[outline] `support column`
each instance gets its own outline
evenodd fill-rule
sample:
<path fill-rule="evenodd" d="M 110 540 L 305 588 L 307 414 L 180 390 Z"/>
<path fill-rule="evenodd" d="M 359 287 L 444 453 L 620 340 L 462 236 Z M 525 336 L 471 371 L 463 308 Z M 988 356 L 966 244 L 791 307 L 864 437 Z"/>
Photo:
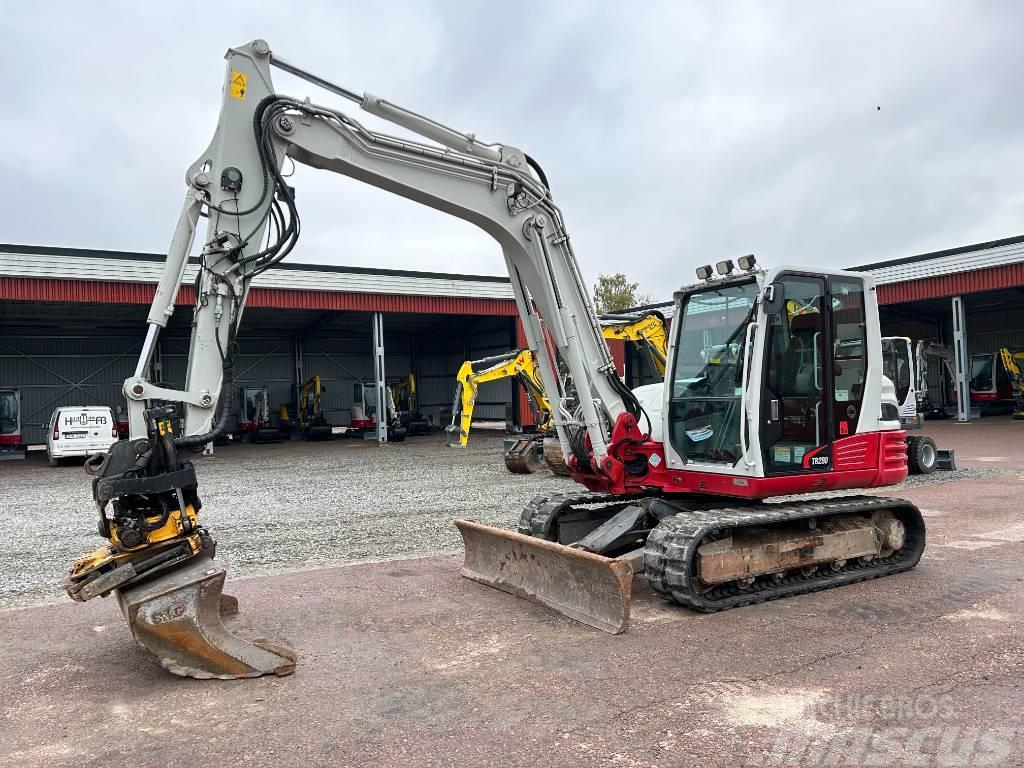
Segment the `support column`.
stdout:
<path fill-rule="evenodd" d="M 377 439 L 378 443 L 385 443 L 387 439 L 388 418 L 386 383 L 384 360 L 384 348 L 382 314 L 375 311 L 372 316 L 372 333 L 374 378 L 376 397 L 376 419 Z"/>
<path fill-rule="evenodd" d="M 963 423 L 970 422 L 970 360 L 967 342 L 967 333 L 965 307 L 962 296 L 953 296 L 952 301 L 952 317 L 955 382 L 957 397 L 957 421 Z"/>
<path fill-rule="evenodd" d="M 162 337 L 158 337 L 156 342 L 151 360 L 151 376 L 150 381 L 156 382 L 165 383 L 164 375 L 163 354 L 163 341 Z"/>
<path fill-rule="evenodd" d="M 302 337 L 296 336 L 293 341 L 294 361 L 294 377 L 293 394 L 296 412 L 289 415 L 297 420 L 299 416 L 298 412 L 301 389 L 305 382 L 304 369 L 304 361 L 303 357 L 304 353 Z"/>

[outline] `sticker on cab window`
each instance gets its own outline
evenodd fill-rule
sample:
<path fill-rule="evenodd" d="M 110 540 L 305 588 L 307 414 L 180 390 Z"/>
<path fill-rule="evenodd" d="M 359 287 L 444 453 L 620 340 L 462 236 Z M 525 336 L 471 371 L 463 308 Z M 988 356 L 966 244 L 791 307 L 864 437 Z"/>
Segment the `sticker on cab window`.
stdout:
<path fill-rule="evenodd" d="M 714 435 L 714 430 L 710 427 L 702 427 L 698 428 L 686 430 L 686 434 L 689 439 L 694 442 L 699 442 L 707 439 Z"/>

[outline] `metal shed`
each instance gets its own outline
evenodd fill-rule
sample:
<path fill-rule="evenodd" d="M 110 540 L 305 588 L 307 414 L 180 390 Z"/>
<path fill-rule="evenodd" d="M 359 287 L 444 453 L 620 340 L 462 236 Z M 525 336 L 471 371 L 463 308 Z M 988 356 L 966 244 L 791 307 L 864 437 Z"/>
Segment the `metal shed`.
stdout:
<path fill-rule="evenodd" d="M 335 424 L 348 424 L 355 382 L 373 380 L 371 323 L 376 315 L 384 327 L 386 376 L 389 382 L 414 371 L 418 380 L 421 409 L 437 426 L 452 400 L 455 374 L 463 360 L 509 350 L 521 338 L 516 307 L 507 277 L 297 264 L 282 264 L 255 279 L 243 319 L 236 375 L 237 386 L 267 386 L 272 404 L 291 403 L 303 378 L 319 372 L 325 384 L 326 417 Z M 145 331 L 145 318 L 164 259 L 163 255 L 0 244 L 0 386 L 14 386 L 20 391 L 24 440 L 32 444 L 45 441 L 44 423 L 54 408 L 63 405 L 104 404 L 116 409 L 123 401 L 120 384 L 132 373 Z M 177 387 L 184 384 L 196 264 L 188 265 L 177 300 L 178 310 L 162 336 L 154 376 Z M 503 420 L 510 404 L 517 423 L 528 425 L 532 418 L 524 396 L 512 382 L 500 382 L 483 391 L 477 412 L 482 419 Z"/>

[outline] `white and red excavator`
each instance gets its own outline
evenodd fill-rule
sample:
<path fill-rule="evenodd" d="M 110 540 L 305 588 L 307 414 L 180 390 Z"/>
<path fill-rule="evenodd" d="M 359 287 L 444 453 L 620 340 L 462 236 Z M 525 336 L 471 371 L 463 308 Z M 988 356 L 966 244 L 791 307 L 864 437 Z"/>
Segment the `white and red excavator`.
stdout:
<path fill-rule="evenodd" d="M 241 629 L 234 602 L 221 593 L 226 572 L 213 561 L 214 539 L 201 523 L 199 483 L 190 457 L 224 430 L 231 407 L 237 331 L 252 279 L 285 258 L 301 233 L 295 194 L 280 171 L 288 159 L 362 182 L 471 222 L 492 236 L 502 249 L 529 348 L 537 358 L 559 445 L 580 492 L 535 498 L 522 512 L 517 533 L 457 520 L 466 545 L 465 576 L 536 601 L 610 633 L 627 628 L 632 576 L 640 569 L 655 592 L 692 610 L 716 611 L 857 582 L 914 568 L 921 556 L 926 534 L 919 510 L 908 501 L 877 496 L 847 496 L 765 503 L 771 497 L 893 485 L 907 476 L 906 453 L 892 383 L 883 377 L 876 288 L 868 275 L 784 265 L 763 271 L 750 256 L 698 269 L 698 280 L 677 290 L 664 383 L 630 391 L 617 375 L 562 215 L 541 166 L 524 151 L 508 144 L 489 144 L 371 94 L 357 94 L 288 63 L 260 39 L 228 51 L 220 117 L 212 142 L 187 171 L 185 200 L 148 318 L 148 331 L 134 376 L 124 383 L 132 435 L 89 464 L 104 546 L 76 562 L 64 584 L 77 601 L 115 592 L 135 638 L 172 672 L 199 677 L 237 677 L 293 671 L 296 654 L 286 646 Z M 146 378 L 157 337 L 168 322 L 200 217 L 206 218 L 187 376 L 183 390 L 161 387 Z M 270 76 L 276 66 L 426 139 L 423 143 L 370 130 L 337 108 L 277 93 Z M 565 364 L 576 396 L 570 402 L 556 373 L 556 356 Z"/>

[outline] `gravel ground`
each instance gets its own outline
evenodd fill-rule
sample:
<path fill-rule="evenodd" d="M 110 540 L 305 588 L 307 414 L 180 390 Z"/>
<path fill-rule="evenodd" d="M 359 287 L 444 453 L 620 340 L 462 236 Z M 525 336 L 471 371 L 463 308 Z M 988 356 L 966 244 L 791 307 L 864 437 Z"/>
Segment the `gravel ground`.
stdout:
<path fill-rule="evenodd" d="M 451 521 L 459 516 L 502 527 L 514 527 L 522 507 L 536 494 L 574 488 L 572 481 L 548 474 L 514 475 L 506 471 L 500 459 L 503 438 L 484 432 L 475 435 L 467 449 L 448 448 L 441 433 L 378 447 L 375 443 L 353 440 L 313 443 L 298 441 L 273 445 L 236 444 L 217 448 L 215 455 L 196 461 L 203 503 L 201 518 L 218 542 L 217 560 L 228 568 L 230 578 L 363 561 L 432 555 L 460 550 L 461 540 Z M 67 600 L 59 583 L 73 560 L 104 542 L 95 531 L 96 512 L 91 499 L 90 479 L 80 465 L 49 468 L 40 454 L 32 454 L 26 462 L 0 462 L 0 520 L 5 521 L 5 535 L 0 548 L 0 571 L 9 575 L 0 585 L 0 609 Z"/>
<path fill-rule="evenodd" d="M 500 460 L 502 437 L 477 433 L 466 450 L 446 448 L 443 435 L 408 439 L 405 443 L 383 446 L 349 439 L 317 444 L 298 441 L 276 445 L 233 445 L 218 448 L 216 455 L 197 461 L 204 508 L 200 517 L 218 541 L 218 560 L 227 567 L 231 578 L 364 561 L 423 556 L 459 551 L 461 541 L 451 521 L 459 516 L 506 528 L 515 527 L 521 507 L 537 493 L 563 491 L 578 487 L 569 480 L 545 473 L 533 476 L 508 474 Z M 8 575 L 0 585 L 0 609 L 67 600 L 59 583 L 73 559 L 103 543 L 95 531 L 95 511 L 91 501 L 90 480 L 79 465 L 50 469 L 41 455 L 35 453 L 26 462 L 0 462 L 0 517 L 5 523 L 5 536 L 0 547 L 0 571 Z M 910 478 L 902 485 L 877 491 L 897 496 L 901 487 L 990 477 L 1004 470 L 977 468 Z"/>

